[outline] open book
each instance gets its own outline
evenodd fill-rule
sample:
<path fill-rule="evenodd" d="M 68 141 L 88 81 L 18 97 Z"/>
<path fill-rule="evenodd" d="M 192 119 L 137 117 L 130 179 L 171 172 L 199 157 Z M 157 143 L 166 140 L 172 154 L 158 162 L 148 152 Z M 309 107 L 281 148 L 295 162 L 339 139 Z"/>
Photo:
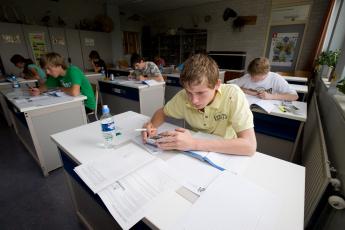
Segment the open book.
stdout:
<path fill-rule="evenodd" d="M 267 113 L 271 113 L 272 111 L 275 107 L 277 103 L 280 104 L 280 101 L 272 100 L 264 100 L 257 97 L 256 96 L 246 95 L 247 100 L 249 104 L 250 108 L 259 108 L 267 112 Z"/>
<path fill-rule="evenodd" d="M 187 151 L 183 152 L 184 154 L 195 158 L 205 162 L 206 163 L 217 169 L 222 171 L 227 170 L 228 170 L 236 174 L 241 173 L 246 168 L 248 160 L 251 158 L 247 156 L 234 155 L 224 154 L 215 152 L 199 151 L 189 150 L 191 151 Z M 193 135 L 194 138 L 209 140 L 219 140 L 223 138 L 221 137 L 210 134 L 199 132 L 198 132 Z"/>

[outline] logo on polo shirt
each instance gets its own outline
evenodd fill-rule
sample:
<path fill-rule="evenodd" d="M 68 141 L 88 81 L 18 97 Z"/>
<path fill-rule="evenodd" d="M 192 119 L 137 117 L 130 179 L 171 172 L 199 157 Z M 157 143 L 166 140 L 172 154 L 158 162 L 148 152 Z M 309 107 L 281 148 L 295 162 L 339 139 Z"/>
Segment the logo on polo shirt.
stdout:
<path fill-rule="evenodd" d="M 227 120 L 228 118 L 227 114 L 221 113 L 219 114 L 215 114 L 214 117 L 215 121 L 223 120 Z"/>

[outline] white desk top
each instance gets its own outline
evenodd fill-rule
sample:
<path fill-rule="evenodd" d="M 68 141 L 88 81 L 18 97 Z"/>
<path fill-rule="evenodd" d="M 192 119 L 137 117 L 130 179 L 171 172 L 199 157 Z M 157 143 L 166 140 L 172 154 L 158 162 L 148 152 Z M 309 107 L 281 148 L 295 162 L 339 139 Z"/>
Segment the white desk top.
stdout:
<path fill-rule="evenodd" d="M 27 80 L 23 78 L 17 78 L 19 84 L 30 83 L 37 82 L 37 80 L 33 79 L 35 80 L 30 79 L 32 80 Z M 12 82 L 6 81 L 4 82 L 0 82 L 0 86 L 5 85 L 12 85 Z"/>
<path fill-rule="evenodd" d="M 290 76 L 282 76 L 285 80 L 290 81 L 301 82 L 305 82 L 305 84 L 308 80 L 309 79 L 304 77 Z"/>
<path fill-rule="evenodd" d="M 84 75 L 87 77 L 93 77 L 98 76 L 96 77 L 101 76 L 104 75 L 102 73 L 88 72 L 84 72 Z"/>
<path fill-rule="evenodd" d="M 222 84 L 224 81 L 224 75 L 226 71 L 224 70 L 219 70 L 219 79 L 220 77 Z M 178 78 L 180 78 L 180 73 L 172 73 L 168 74 L 163 74 L 169 77 Z"/>
<path fill-rule="evenodd" d="M 304 200 L 305 168 L 300 166 L 275 158 L 257 152 L 250 160 L 248 168 L 244 171 L 243 176 L 258 185 L 274 193 L 281 202 L 280 213 L 276 221 L 280 229 L 303 229 L 304 213 Z M 52 138 L 58 146 L 64 150 L 71 158 L 79 164 L 88 162 L 109 154 L 116 150 L 103 148 L 100 144 L 102 140 L 99 121 L 88 124 L 65 131 L 52 135 Z M 164 200 L 164 204 L 158 205 L 146 216 L 145 220 L 160 229 L 167 228 L 193 205 L 187 199 L 174 192 L 169 199 Z M 134 133 L 134 127 L 141 127 L 139 123 L 142 124 L 150 118 L 130 111 L 125 113 L 119 114 L 114 117 L 116 125 L 126 128 Z M 162 158 L 174 155 L 173 151 L 168 153 L 164 153 Z M 166 123 L 164 129 L 174 128 L 173 126 Z M 132 135 L 141 135 L 138 132 Z M 134 120 L 138 124 L 132 124 Z M 245 217 L 239 217 L 246 221 Z M 237 207 L 227 207 L 231 209 Z"/>
<path fill-rule="evenodd" d="M 290 84 L 289 84 L 292 89 L 296 90 L 297 93 L 304 93 L 304 94 L 308 93 L 308 86 L 306 85 Z"/>
<path fill-rule="evenodd" d="M 140 81 L 128 80 L 128 77 L 126 76 L 119 76 L 121 77 L 116 77 L 114 81 L 104 80 L 100 80 L 98 81 L 105 82 L 111 84 L 125 86 L 132 88 L 141 89 L 145 88 L 158 86 L 165 85 L 165 83 L 164 81 L 160 82 L 157 82 L 157 84 L 149 86 L 149 85 L 142 83 L 142 81 Z"/>
<path fill-rule="evenodd" d="M 22 89 L 18 89 L 18 91 L 14 91 L 13 89 L 2 89 L 4 90 L 0 90 L 1 93 L 17 107 L 20 112 L 26 112 L 39 109 L 51 107 L 74 102 L 78 101 L 82 101 L 86 99 L 88 98 L 84 95 L 80 95 L 75 97 L 65 95 L 61 97 L 57 97 L 51 96 L 44 98 L 44 100 L 30 100 L 31 98 L 35 98 L 34 96 L 30 96 L 28 92 L 29 91 L 22 91 Z M 25 102 L 21 101 L 21 102 L 16 101 L 18 100 L 28 100 Z"/>

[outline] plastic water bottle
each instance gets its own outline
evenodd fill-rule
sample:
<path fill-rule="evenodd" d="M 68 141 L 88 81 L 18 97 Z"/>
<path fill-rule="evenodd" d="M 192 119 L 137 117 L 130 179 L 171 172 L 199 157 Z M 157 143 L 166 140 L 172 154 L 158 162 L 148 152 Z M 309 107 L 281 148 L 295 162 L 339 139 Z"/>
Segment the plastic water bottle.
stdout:
<path fill-rule="evenodd" d="M 100 71 L 102 75 L 104 80 L 106 80 L 107 76 L 106 78 L 106 75 L 104 67 L 101 67 L 101 71 Z"/>
<path fill-rule="evenodd" d="M 162 75 L 163 73 L 163 69 L 164 71 L 163 66 L 162 64 L 159 65 L 159 69 L 161 73 Z"/>
<path fill-rule="evenodd" d="M 16 89 L 20 88 L 20 84 L 19 84 L 17 79 L 15 75 L 12 75 L 11 78 L 12 84 L 12 88 Z"/>
<path fill-rule="evenodd" d="M 111 148 L 113 144 L 113 140 L 115 136 L 115 123 L 113 118 L 111 114 L 110 113 L 109 107 L 107 105 L 103 105 L 102 110 L 102 115 L 100 119 L 101 123 L 102 135 L 103 135 L 104 143 L 105 148 Z"/>

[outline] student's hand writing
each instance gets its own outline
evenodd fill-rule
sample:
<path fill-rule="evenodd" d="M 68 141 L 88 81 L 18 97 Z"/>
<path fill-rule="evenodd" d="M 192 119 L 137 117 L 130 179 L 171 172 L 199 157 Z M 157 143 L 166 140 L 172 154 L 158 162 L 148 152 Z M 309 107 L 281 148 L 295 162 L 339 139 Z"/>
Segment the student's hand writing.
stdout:
<path fill-rule="evenodd" d="M 153 136 L 157 135 L 157 130 L 153 125 L 151 122 L 147 122 L 149 123 L 144 124 L 143 128 L 144 128 L 148 129 L 146 131 L 142 131 L 142 138 L 143 142 L 146 142 L 147 138 Z"/>
<path fill-rule="evenodd" d="M 37 88 L 30 88 L 29 91 L 32 96 L 36 96 L 40 95 L 40 90 Z"/>
<path fill-rule="evenodd" d="M 143 81 L 147 79 L 144 75 L 140 75 L 139 78 L 140 81 Z"/>
<path fill-rule="evenodd" d="M 168 131 L 158 134 L 163 137 L 157 140 L 156 142 L 158 147 L 164 150 L 174 150 L 172 149 L 184 151 L 195 149 L 195 139 L 194 139 L 189 131 L 185 129 L 181 128 L 178 128 L 173 131 Z"/>
<path fill-rule="evenodd" d="M 257 96 L 262 99 L 267 100 L 273 99 L 273 95 L 269 93 L 268 93 L 265 91 L 258 93 L 258 95 Z"/>

